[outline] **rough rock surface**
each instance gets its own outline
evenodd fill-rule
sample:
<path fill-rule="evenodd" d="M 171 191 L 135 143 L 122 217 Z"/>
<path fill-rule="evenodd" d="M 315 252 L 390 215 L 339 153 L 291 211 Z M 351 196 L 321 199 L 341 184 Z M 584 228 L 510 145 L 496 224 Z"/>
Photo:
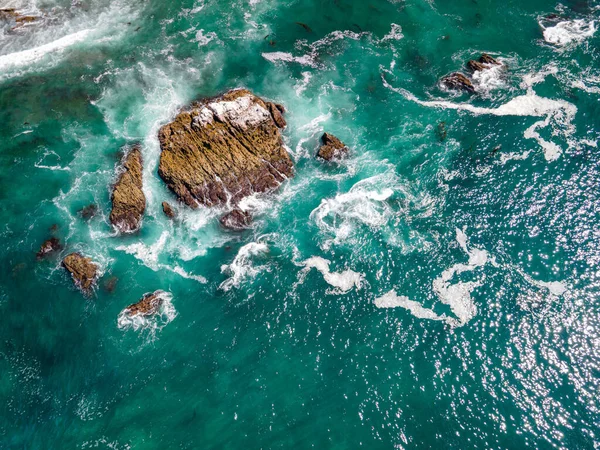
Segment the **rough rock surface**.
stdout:
<path fill-rule="evenodd" d="M 249 228 L 251 226 L 252 218 L 251 214 L 249 212 L 236 208 L 222 217 L 221 216 L 220 222 L 223 227 L 234 230 L 241 230 Z"/>
<path fill-rule="evenodd" d="M 284 180 L 293 175 L 293 164 L 283 145 L 279 127 L 285 123 L 280 118 L 282 108 L 266 102 L 244 89 L 236 89 L 216 98 L 192 105 L 190 109 L 179 114 L 174 121 L 162 127 L 159 132 L 161 153 L 158 173 L 179 199 L 191 207 L 223 205 L 229 201 L 234 204 L 242 198 L 253 193 L 273 190 Z"/>
<path fill-rule="evenodd" d="M 159 290 L 152 293 L 145 294 L 142 299 L 138 302 L 127 307 L 123 312 L 131 317 L 139 315 L 147 316 L 155 314 L 159 311 L 163 301 L 161 295 L 164 292 Z"/>
<path fill-rule="evenodd" d="M 162 207 L 164 214 L 168 217 L 172 219 L 174 218 L 176 214 L 172 207 L 168 202 L 164 201 L 163 203 L 162 201 Z"/>
<path fill-rule="evenodd" d="M 142 160 L 140 148 L 136 146 L 127 154 L 123 161 L 122 170 L 114 187 L 111 199 L 113 207 L 110 216 L 110 221 L 119 231 L 129 233 L 137 230 L 139 226 L 146 207 L 146 200 L 142 188 Z"/>
<path fill-rule="evenodd" d="M 447 87 L 453 89 L 464 90 L 470 93 L 474 93 L 475 89 L 471 81 L 468 77 L 461 73 L 456 72 L 446 76 L 442 79 L 443 84 Z"/>
<path fill-rule="evenodd" d="M 80 288 L 84 293 L 88 294 L 96 281 L 98 274 L 98 266 L 89 258 L 77 253 L 71 253 L 64 258 L 62 264 L 71 275 L 76 286 Z"/>
<path fill-rule="evenodd" d="M 37 253 L 37 258 L 42 259 L 51 254 L 59 251 L 62 247 L 58 238 L 53 237 L 48 239 L 41 245 L 40 249 Z"/>
<path fill-rule="evenodd" d="M 321 136 L 322 145 L 319 150 L 317 156 L 325 160 L 330 161 L 333 159 L 339 159 L 347 155 L 349 150 L 347 146 L 341 141 L 336 137 L 328 133 L 324 133 L 322 137 Z"/>
<path fill-rule="evenodd" d="M 472 60 L 468 61 L 467 67 L 473 72 L 484 70 L 488 68 L 493 65 L 501 65 L 496 59 L 489 55 L 484 53 L 480 57 L 478 61 Z"/>

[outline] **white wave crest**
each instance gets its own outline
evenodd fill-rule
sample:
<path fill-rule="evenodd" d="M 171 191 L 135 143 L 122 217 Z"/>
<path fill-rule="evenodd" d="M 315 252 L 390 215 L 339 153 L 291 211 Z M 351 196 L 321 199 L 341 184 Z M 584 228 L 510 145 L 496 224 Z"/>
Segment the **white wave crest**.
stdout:
<path fill-rule="evenodd" d="M 0 56 L 0 71 L 3 72 L 13 68 L 23 66 L 29 64 L 42 58 L 46 55 L 51 53 L 60 52 L 73 45 L 84 40 L 92 30 L 86 29 L 68 35 L 49 43 L 33 48 Z"/>
<path fill-rule="evenodd" d="M 158 292 L 158 297 L 162 300 L 161 305 L 157 313 L 152 315 L 140 315 L 142 314 L 130 315 L 127 311 L 127 309 L 123 310 L 119 315 L 117 320 L 118 328 L 122 330 L 131 329 L 135 331 L 148 329 L 153 332 L 160 330 L 174 319 L 178 315 L 172 303 L 172 294 L 162 291 Z"/>
<path fill-rule="evenodd" d="M 426 319 L 438 321 L 446 321 L 453 325 L 457 322 L 455 320 L 444 315 L 439 315 L 430 309 L 424 307 L 419 303 L 410 299 L 405 296 L 398 296 L 394 290 L 392 290 L 382 296 L 375 299 L 375 306 L 379 308 L 392 308 L 401 307 L 411 312 L 414 317 L 421 319 Z"/>
<path fill-rule="evenodd" d="M 335 288 L 335 293 L 346 293 L 354 287 L 360 289 L 364 275 L 348 269 L 341 272 L 331 272 L 329 267 L 331 263 L 329 260 L 320 257 L 314 256 L 302 262 L 301 265 L 305 266 L 304 275 L 313 268 L 317 270 L 322 274 L 324 279 L 327 283 Z"/>
<path fill-rule="evenodd" d="M 254 266 L 252 260 L 254 256 L 261 255 L 268 252 L 268 245 L 258 242 L 252 242 L 241 247 L 231 264 L 221 266 L 221 272 L 231 276 L 219 286 L 223 291 L 228 291 L 232 288 L 238 288 L 244 280 L 255 277 L 259 273 L 267 267 L 263 266 Z"/>

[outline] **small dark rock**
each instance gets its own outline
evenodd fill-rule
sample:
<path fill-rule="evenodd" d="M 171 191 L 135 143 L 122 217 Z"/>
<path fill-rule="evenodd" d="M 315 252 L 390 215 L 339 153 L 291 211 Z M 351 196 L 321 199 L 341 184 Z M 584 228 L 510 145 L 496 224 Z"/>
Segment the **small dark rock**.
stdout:
<path fill-rule="evenodd" d="M 445 140 L 447 136 L 447 131 L 446 124 L 444 121 L 439 123 L 436 130 L 436 134 L 438 138 L 440 142 L 446 141 Z"/>
<path fill-rule="evenodd" d="M 91 204 L 83 208 L 78 212 L 81 217 L 86 220 L 90 220 L 92 218 L 97 214 L 98 210 L 98 206 L 95 204 Z"/>
<path fill-rule="evenodd" d="M 349 151 L 348 147 L 341 141 L 336 137 L 328 133 L 324 133 L 321 138 L 322 144 L 318 152 L 317 157 L 321 158 L 327 161 L 330 161 L 334 159 L 340 159 L 347 155 Z"/>
<path fill-rule="evenodd" d="M 443 78 L 442 81 L 445 86 L 451 89 L 464 90 L 470 93 L 474 93 L 475 89 L 471 81 L 468 77 L 461 73 L 455 72 Z"/>
<path fill-rule="evenodd" d="M 138 302 L 127 307 L 123 312 L 131 317 L 140 315 L 144 316 L 148 316 L 156 314 L 159 310 L 163 302 L 161 295 L 164 292 L 159 290 L 152 293 L 148 293 L 144 295 L 142 299 Z"/>
<path fill-rule="evenodd" d="M 168 202 L 164 201 L 163 203 L 162 201 L 162 208 L 164 213 L 167 217 L 172 219 L 175 218 L 176 214 L 172 207 Z"/>
<path fill-rule="evenodd" d="M 236 208 L 222 217 L 221 216 L 220 222 L 223 227 L 234 230 L 240 230 L 247 229 L 251 226 L 252 218 L 251 214 L 245 211 Z"/>
<path fill-rule="evenodd" d="M 118 282 L 118 278 L 115 276 L 111 276 L 104 281 L 103 286 L 106 291 L 110 293 L 114 292 L 115 289 Z"/>
<path fill-rule="evenodd" d="M 41 245 L 40 249 L 37 253 L 37 258 L 42 259 L 51 254 L 59 251 L 62 247 L 58 238 L 53 237 L 48 239 Z"/>

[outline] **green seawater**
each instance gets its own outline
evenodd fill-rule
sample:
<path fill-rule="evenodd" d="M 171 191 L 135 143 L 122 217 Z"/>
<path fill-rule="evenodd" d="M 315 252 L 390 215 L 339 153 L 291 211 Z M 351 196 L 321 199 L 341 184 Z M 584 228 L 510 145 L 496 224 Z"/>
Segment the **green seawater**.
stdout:
<path fill-rule="evenodd" d="M 110 448 L 114 449 L 239 448 L 398 449 L 585 449 L 600 448 L 600 31 L 600 3 L 593 0 L 171 0 L 23 0 L 5 4 L 39 19 L 16 29 L 12 18 L 0 22 L 0 449 Z M 158 176 L 158 129 L 196 98 L 211 97 L 238 86 L 286 106 L 288 127 L 282 132 L 297 171 L 275 194 L 246 199 L 255 216 L 254 228 L 240 233 L 223 230 L 217 221 L 223 211 L 179 207 L 175 222 L 163 216 L 161 201 L 177 202 Z M 142 144 L 147 211 L 140 232 L 121 236 L 109 226 L 110 195 L 123 149 L 135 143 Z M 103 275 L 89 300 L 74 287 L 59 261 L 76 250 L 101 263 Z M 485 51 L 505 64 L 477 76 L 474 95 L 442 89 L 439 78 L 464 67 Z M 173 296 L 162 315 L 136 324 L 117 323 L 122 309 L 158 288 Z M 339 164 L 325 164 L 314 157 L 323 131 L 335 134 L 351 148 L 351 156 Z M 53 257 L 38 262 L 35 255 L 44 239 L 59 237 L 64 248 Z M 90 219 L 81 218 L 80 209 L 95 203 L 99 212 Z"/>

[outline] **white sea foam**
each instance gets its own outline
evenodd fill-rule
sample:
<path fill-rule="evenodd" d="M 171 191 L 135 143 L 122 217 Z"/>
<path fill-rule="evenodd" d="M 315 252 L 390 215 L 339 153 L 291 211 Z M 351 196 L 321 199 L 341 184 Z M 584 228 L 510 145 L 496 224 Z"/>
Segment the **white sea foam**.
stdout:
<path fill-rule="evenodd" d="M 382 296 L 375 299 L 375 306 L 379 308 L 394 308 L 401 307 L 411 312 L 413 316 L 422 319 L 426 319 L 440 321 L 446 321 L 451 324 L 455 324 L 455 320 L 444 315 L 439 315 L 430 309 L 424 307 L 419 303 L 410 299 L 405 296 L 398 296 L 394 290 L 392 290 Z"/>
<path fill-rule="evenodd" d="M 501 64 L 490 64 L 482 70 L 475 71 L 472 76 L 472 79 L 475 90 L 480 93 L 487 93 L 493 90 L 505 87 L 506 86 L 505 77 L 505 73 L 506 67 L 500 59 Z"/>
<path fill-rule="evenodd" d="M 319 206 L 311 212 L 310 217 L 322 232 L 333 236 L 332 240 L 325 241 L 323 245 L 326 249 L 333 243 L 339 243 L 345 240 L 353 234 L 358 223 L 374 228 L 381 227 L 387 224 L 393 212 L 386 201 L 394 194 L 394 190 L 384 185 L 390 182 L 389 175 L 384 174 L 368 178 L 357 182 L 347 193 L 339 194 L 333 198 L 322 200 Z"/>
<path fill-rule="evenodd" d="M 230 275 L 228 279 L 221 283 L 220 289 L 227 291 L 233 288 L 238 288 L 243 281 L 254 277 L 263 270 L 265 270 L 267 266 L 253 266 L 253 259 L 255 256 L 262 255 L 268 252 L 268 246 L 260 242 L 252 242 L 241 247 L 231 264 L 221 266 L 221 272 Z"/>
<path fill-rule="evenodd" d="M 384 84 L 392 90 L 399 93 L 409 100 L 423 106 L 429 107 L 467 111 L 476 115 L 517 116 L 545 117 L 545 120 L 538 121 L 525 130 L 524 134 L 525 138 L 533 138 L 540 144 L 544 151 L 544 156 L 549 162 L 558 158 L 563 150 L 555 143 L 544 140 L 536 130 L 542 127 L 547 127 L 552 122 L 564 126 L 564 135 L 570 135 L 575 131 L 572 122 L 577 110 L 576 106 L 564 100 L 556 100 L 540 97 L 529 87 L 526 94 L 514 98 L 508 102 L 496 108 L 479 107 L 465 103 L 455 103 L 441 100 L 425 101 L 419 100 L 411 93 L 404 89 L 392 87 L 383 77 Z M 530 86 L 539 80 L 532 78 L 523 81 Z"/>
<path fill-rule="evenodd" d="M 462 272 L 472 271 L 478 267 L 485 265 L 488 260 L 488 255 L 486 251 L 475 248 L 469 249 L 468 239 L 464 231 L 456 228 L 456 239 L 462 249 L 470 257 L 467 264 L 458 263 L 443 272 L 440 277 L 436 278 L 433 282 L 433 289 L 436 294 L 442 303 L 449 305 L 453 313 L 457 316 L 459 325 L 464 325 L 476 315 L 477 309 L 471 296 L 472 291 L 482 284 L 478 281 L 465 282 L 459 281 L 453 284 L 451 282 L 454 277 Z"/>
<path fill-rule="evenodd" d="M 3 72 L 16 67 L 27 65 L 42 58 L 46 55 L 51 53 L 60 52 L 73 45 L 86 39 L 92 30 L 86 29 L 68 35 L 49 43 L 33 48 L 0 56 L 0 71 Z"/>
<path fill-rule="evenodd" d="M 596 28 L 595 21 L 588 22 L 582 19 L 567 21 L 562 21 L 551 27 L 544 28 L 543 32 L 544 40 L 551 44 L 561 47 L 574 42 L 580 42 L 594 35 Z"/>
<path fill-rule="evenodd" d="M 293 62 L 311 67 L 317 67 L 311 55 L 305 55 L 297 57 L 293 56 L 291 53 L 283 52 L 277 51 L 279 52 L 265 52 L 261 55 L 266 59 L 271 62 L 279 62 L 277 61 L 286 62 Z"/>
<path fill-rule="evenodd" d="M 331 263 L 330 261 L 321 257 L 314 256 L 300 263 L 305 267 L 304 272 L 307 272 L 314 268 L 320 272 L 327 283 L 335 288 L 335 293 L 344 293 L 355 287 L 360 289 L 364 275 L 348 269 L 341 272 L 331 272 L 329 267 Z"/>
<path fill-rule="evenodd" d="M 467 236 L 464 231 L 456 228 L 456 240 L 461 248 L 469 257 L 467 264 L 458 263 L 443 271 L 441 275 L 434 280 L 432 284 L 433 291 L 442 303 L 448 305 L 456 318 L 440 315 L 405 296 L 399 296 L 393 290 L 375 300 L 375 305 L 380 308 L 388 308 L 401 307 L 410 311 L 415 317 L 433 320 L 442 320 L 454 327 L 466 325 L 477 313 L 477 308 L 471 296 L 473 290 L 481 285 L 481 281 L 452 281 L 461 273 L 474 271 L 476 268 L 484 266 L 490 259 L 486 251 L 470 247 Z"/>
<path fill-rule="evenodd" d="M 404 38 L 404 36 L 402 32 L 402 28 L 399 24 L 392 23 L 391 26 L 391 31 L 387 34 L 381 39 L 381 42 L 384 42 L 392 40 L 400 40 Z"/>
<path fill-rule="evenodd" d="M 199 47 L 205 46 L 214 40 L 218 40 L 218 35 L 214 32 L 209 32 L 205 34 L 203 29 L 201 29 L 196 32 L 194 42 L 197 42 Z"/>
<path fill-rule="evenodd" d="M 125 308 L 119 315 L 117 321 L 118 328 L 123 330 L 132 329 L 135 331 L 142 330 L 149 330 L 153 332 L 160 330 L 174 319 L 178 315 L 172 303 L 173 295 L 167 292 L 161 291 L 157 294 L 162 301 L 161 305 L 157 313 L 152 315 L 141 315 L 143 314 L 130 315 Z"/>
<path fill-rule="evenodd" d="M 172 266 L 165 264 L 159 262 L 159 257 L 164 251 L 166 243 L 170 236 L 170 232 L 165 230 L 154 244 L 148 245 L 140 242 L 125 246 L 119 246 L 115 249 L 132 255 L 146 266 L 154 271 L 167 270 L 179 275 L 187 279 L 191 279 L 203 283 L 208 282 L 204 277 L 188 273 L 178 265 Z"/>

